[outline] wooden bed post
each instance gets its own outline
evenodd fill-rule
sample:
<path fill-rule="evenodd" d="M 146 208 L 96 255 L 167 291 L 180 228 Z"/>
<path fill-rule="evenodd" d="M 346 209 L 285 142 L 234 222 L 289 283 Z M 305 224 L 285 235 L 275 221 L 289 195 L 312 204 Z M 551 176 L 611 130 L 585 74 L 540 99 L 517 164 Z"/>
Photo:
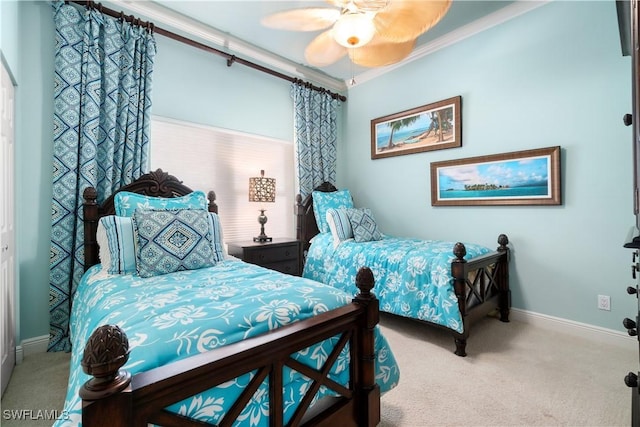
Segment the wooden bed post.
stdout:
<path fill-rule="evenodd" d="M 81 364 L 85 373 L 94 376 L 81 387 L 79 394 L 83 401 L 82 418 L 83 425 L 89 427 L 96 425 L 108 425 L 114 427 L 128 427 L 133 425 L 132 415 L 131 376 L 128 372 L 120 369 L 127 361 L 129 357 L 129 344 L 126 334 L 118 326 L 110 325 L 104 325 L 95 330 L 86 344 Z"/>
<path fill-rule="evenodd" d="M 463 243 L 457 242 L 454 246 L 453 252 L 456 257 L 451 264 L 451 272 L 454 279 L 454 290 L 457 297 L 459 309 L 464 329 L 462 334 L 458 334 L 455 338 L 455 343 L 456 347 L 455 354 L 462 357 L 466 357 L 466 346 L 468 334 L 468 326 L 465 320 L 466 316 L 466 277 L 465 266 L 467 262 L 464 258 L 466 254 L 466 248 Z"/>
<path fill-rule="evenodd" d="M 83 192 L 84 204 L 83 202 L 84 239 L 84 268 L 85 272 L 93 263 L 91 262 L 98 259 L 98 246 L 96 238 L 98 219 L 98 215 L 97 192 L 95 188 L 91 187 L 87 187 Z"/>
<path fill-rule="evenodd" d="M 361 356 L 357 363 L 357 371 L 356 389 L 359 394 L 357 408 L 358 426 L 377 426 L 380 421 L 380 390 L 375 379 L 375 339 L 374 330 L 379 321 L 379 300 L 370 292 L 374 285 L 374 277 L 372 271 L 367 267 L 361 267 L 356 276 L 356 285 L 360 291 L 353 301 L 366 309 L 363 323 L 358 330 L 358 349 Z"/>
<path fill-rule="evenodd" d="M 296 219 L 296 239 L 301 240 L 304 238 L 303 225 L 304 223 L 303 219 L 304 215 L 304 207 L 302 204 L 302 198 L 301 194 L 296 194 L 296 207 L 295 211 Z"/>
<path fill-rule="evenodd" d="M 505 253 L 506 257 L 505 261 L 499 264 L 500 269 L 498 273 L 499 278 L 498 282 L 500 285 L 499 293 L 500 292 L 499 302 L 500 320 L 504 322 L 509 322 L 509 318 L 511 302 L 511 292 L 509 286 L 509 272 L 510 250 L 508 246 L 509 241 L 507 236 L 504 234 L 500 234 L 498 238 L 499 247 L 497 249 L 498 252 Z"/>

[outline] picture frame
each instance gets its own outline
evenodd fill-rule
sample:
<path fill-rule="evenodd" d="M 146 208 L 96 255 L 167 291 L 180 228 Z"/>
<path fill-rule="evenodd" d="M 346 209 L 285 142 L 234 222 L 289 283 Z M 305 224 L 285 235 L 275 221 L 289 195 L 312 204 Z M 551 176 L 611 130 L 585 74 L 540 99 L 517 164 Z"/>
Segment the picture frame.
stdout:
<path fill-rule="evenodd" d="M 561 188 L 561 146 L 553 146 L 544 148 L 436 162 L 430 164 L 431 190 L 431 206 L 506 205 L 562 205 Z"/>
<path fill-rule="evenodd" d="M 371 159 L 376 159 L 436 150 L 458 147 L 462 146 L 461 115 L 461 95 L 451 98 L 371 120 Z"/>

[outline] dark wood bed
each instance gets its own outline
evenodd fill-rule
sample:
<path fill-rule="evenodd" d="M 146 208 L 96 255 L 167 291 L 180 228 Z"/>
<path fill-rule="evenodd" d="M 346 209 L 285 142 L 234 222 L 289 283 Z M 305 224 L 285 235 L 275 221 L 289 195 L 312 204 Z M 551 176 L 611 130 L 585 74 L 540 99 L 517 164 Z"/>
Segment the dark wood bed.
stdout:
<path fill-rule="evenodd" d="M 270 426 L 283 426 L 283 398 L 281 390 L 285 365 L 293 366 L 314 382 L 289 425 L 330 426 L 376 426 L 380 420 L 380 391 L 375 379 L 374 329 L 378 321 L 378 301 L 370 291 L 373 287 L 373 274 L 366 267 L 359 272 L 356 283 L 360 291 L 351 304 L 274 330 L 263 335 L 248 339 L 156 368 L 133 376 L 121 369 L 128 359 L 129 344 L 124 333 L 116 326 L 106 325 L 95 330 L 85 348 L 82 363 L 84 371 L 94 378 L 85 383 L 80 392 L 83 401 L 82 418 L 84 427 L 101 426 L 145 426 L 149 423 L 166 426 L 196 426 L 209 425 L 174 414 L 164 409 L 169 405 L 255 370 L 260 373 L 255 377 L 268 378 L 271 414 Z M 297 364 L 289 355 L 338 334 L 343 347 L 350 342 L 350 383 L 348 387 L 337 387 L 327 376 L 326 370 L 319 371 Z M 84 192 L 85 268 L 98 263 L 98 247 L 95 236 L 99 217 L 114 213 L 113 194 L 99 207 L 95 188 L 87 188 Z M 119 190 L 161 197 L 176 197 L 188 194 L 192 190 L 161 169 L 145 175 Z M 238 399 L 219 425 L 231 426 L 258 385 L 252 382 Z M 337 392 L 339 396 L 319 410 L 315 408 L 308 411 L 315 390 L 323 385 Z M 214 192 L 209 192 L 209 210 L 217 212 Z"/>
<path fill-rule="evenodd" d="M 422 322 L 452 332 L 455 342 L 455 354 L 459 356 L 466 356 L 466 345 L 473 323 L 498 309 L 500 321 L 509 322 L 509 316 L 511 301 L 509 282 L 509 272 L 510 250 L 508 246 L 509 241 L 505 233 L 498 236 L 499 246 L 496 251 L 474 258 L 468 261 L 464 259 L 466 249 L 463 243 L 457 243 L 452 247 L 452 251 L 456 258 L 452 261 L 451 268 L 459 308 L 464 325 L 462 334 L 442 326 L 420 320 Z M 297 239 L 303 241 L 303 252 L 305 256 L 311 244 L 311 239 L 319 233 L 313 209 L 313 199 L 310 193 L 304 200 L 298 194 L 296 212 L 297 220 L 296 233 Z M 316 191 L 330 192 L 338 190 L 333 184 L 326 182 L 315 188 Z"/>

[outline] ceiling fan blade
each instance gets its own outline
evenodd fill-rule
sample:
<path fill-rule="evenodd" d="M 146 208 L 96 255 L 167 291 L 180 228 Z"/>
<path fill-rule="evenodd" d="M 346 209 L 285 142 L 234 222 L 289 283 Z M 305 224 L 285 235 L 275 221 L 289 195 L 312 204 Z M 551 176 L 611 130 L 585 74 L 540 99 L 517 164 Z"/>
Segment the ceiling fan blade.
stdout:
<path fill-rule="evenodd" d="M 329 65 L 334 63 L 347 54 L 347 49 L 336 42 L 333 37 L 332 30 L 327 30 L 319 35 L 310 42 L 305 51 L 305 60 L 311 65 L 320 67 Z"/>
<path fill-rule="evenodd" d="M 367 67 L 376 67 L 388 65 L 399 62 L 408 56 L 412 51 L 415 45 L 415 39 L 399 43 L 388 42 L 378 37 L 377 37 L 369 43 L 361 47 L 353 49 L 349 49 L 349 55 L 351 60 L 356 64 Z"/>
<path fill-rule="evenodd" d="M 404 42 L 415 39 L 439 22 L 441 18 L 445 15 L 451 6 L 452 0 L 391 0 L 387 7 L 377 13 L 374 19 L 377 34 L 386 40 L 392 42 Z"/>
<path fill-rule="evenodd" d="M 334 8 L 325 8 L 320 7 L 316 8 L 306 8 L 289 10 L 269 15 L 265 17 L 261 20 L 262 25 L 272 28 L 295 31 L 315 31 L 325 29 L 334 24 L 340 16 L 340 11 Z"/>

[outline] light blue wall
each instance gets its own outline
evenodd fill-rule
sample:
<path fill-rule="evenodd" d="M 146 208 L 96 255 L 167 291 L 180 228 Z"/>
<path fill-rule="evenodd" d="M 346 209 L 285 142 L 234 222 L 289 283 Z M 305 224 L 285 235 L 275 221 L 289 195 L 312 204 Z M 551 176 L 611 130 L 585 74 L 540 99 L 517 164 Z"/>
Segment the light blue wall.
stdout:
<path fill-rule="evenodd" d="M 18 1 L 0 1 L 0 49 L 5 62 L 9 70 L 13 74 L 17 74 L 18 70 Z"/>
<path fill-rule="evenodd" d="M 49 334 L 48 299 L 48 277 L 51 203 L 53 88 L 53 68 L 54 30 L 51 7 L 49 2 L 19 2 L 20 22 L 20 81 L 23 88 L 18 95 L 19 111 L 17 154 L 18 160 L 18 185 L 20 193 L 17 203 L 19 222 L 17 237 L 19 250 L 21 326 L 19 340 Z M 157 36 L 158 53 L 154 70 L 153 101 L 153 114 L 288 140 L 293 139 L 293 113 L 288 82 L 237 64 L 229 68 L 224 58 Z"/>
<path fill-rule="evenodd" d="M 630 111 L 630 60 L 620 55 L 614 2 L 555 2 L 436 53 L 391 74 L 353 88 L 344 107 L 345 121 L 339 155 L 339 185 L 351 188 L 358 204 L 372 207 L 384 231 L 400 235 L 476 241 L 495 247 L 498 233 L 507 233 L 513 242 L 513 301 L 514 307 L 618 330 L 621 319 L 633 312 L 634 301 L 623 292 L 629 282 L 630 252 L 620 247 L 633 220 L 631 198 L 631 131 L 620 124 L 622 115 Z M 18 70 L 17 199 L 21 324 L 19 340 L 48 334 L 48 272 L 50 224 L 53 67 L 53 25 L 48 2 L 19 2 Z M 229 70 L 225 60 L 158 36 L 158 52 L 154 76 L 154 114 L 285 139 L 292 137 L 292 112 L 288 83 L 236 64 Z M 434 208 L 429 205 L 429 162 L 554 145 L 563 146 L 563 205 L 558 207 L 534 207 Z M 370 161 L 369 125 L 371 119 L 460 94 L 463 100 L 463 148 Z M 612 312 L 596 310 L 596 294 L 612 295 Z M 1 15 L 4 35 L 5 7 Z"/>
<path fill-rule="evenodd" d="M 286 140 L 293 141 L 293 114 L 292 103 L 289 91 L 290 82 L 273 77 L 239 64 L 227 67 L 225 58 L 186 45 L 164 37 L 156 37 L 158 49 L 154 71 L 153 94 L 153 114 L 198 123 Z"/>
<path fill-rule="evenodd" d="M 621 56 L 615 2 L 560 2 L 556 1 L 481 33 L 377 79 L 359 85 L 350 90 L 344 135 L 339 154 L 339 186 L 351 188 L 358 205 L 371 207 L 385 233 L 449 240 L 475 241 L 495 248 L 497 235 L 506 232 L 512 243 L 511 277 L 514 307 L 621 331 L 621 319 L 635 312 L 636 300 L 624 292 L 630 281 L 631 252 L 621 247 L 633 222 L 632 197 L 631 129 L 623 126 L 622 115 L 631 111 L 630 58 Z M 543 207 L 432 207 L 430 196 L 430 162 L 553 146 L 561 145 L 563 206 Z M 370 120 L 457 95 L 462 95 L 463 147 L 376 160 L 370 160 Z M 611 312 L 599 311 L 596 304 L 598 294 L 611 295 Z"/>
<path fill-rule="evenodd" d="M 20 68 L 18 52 L 18 29 L 19 13 L 17 1 L 0 1 L 0 60 L 5 68 L 9 72 L 14 85 L 18 85 L 17 76 Z M 20 324 L 19 319 L 20 309 L 18 304 L 20 300 L 20 290 L 18 285 L 15 294 L 16 313 L 15 326 L 16 335 L 20 329 Z M 16 240 L 16 249 L 15 276 L 16 284 L 19 283 L 19 246 Z M 14 205 L 14 215 L 16 223 L 16 228 L 19 224 L 19 220 L 16 214 L 17 210 Z M 20 91 L 21 87 L 14 87 L 17 96 Z M 18 172 L 17 169 L 14 173 L 14 180 Z M 16 121 L 21 118 L 17 113 Z M 16 129 L 16 138 L 19 131 L 20 130 Z M 20 191 L 18 186 L 16 193 Z"/>
<path fill-rule="evenodd" d="M 40 337 L 49 333 L 48 299 L 50 236 L 52 185 L 53 77 L 54 38 L 51 5 L 47 2 L 20 1 L 19 6 L 19 47 L 20 57 L 19 90 L 16 95 L 17 109 L 16 163 L 17 179 L 17 244 L 18 248 L 20 296 L 20 328 L 18 342 L 27 338 Z"/>

